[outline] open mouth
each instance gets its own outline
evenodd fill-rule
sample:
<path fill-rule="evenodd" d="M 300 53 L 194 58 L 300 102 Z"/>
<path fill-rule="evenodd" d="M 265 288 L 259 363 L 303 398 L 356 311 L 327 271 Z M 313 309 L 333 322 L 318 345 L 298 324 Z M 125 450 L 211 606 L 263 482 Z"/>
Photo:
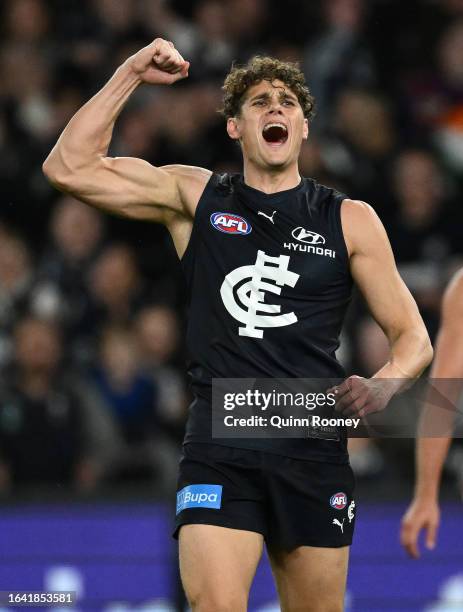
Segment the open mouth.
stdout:
<path fill-rule="evenodd" d="M 265 141 L 271 144 L 284 144 L 288 137 L 288 133 L 287 129 L 285 125 L 281 123 L 270 123 L 266 125 L 265 124 L 262 134 Z"/>

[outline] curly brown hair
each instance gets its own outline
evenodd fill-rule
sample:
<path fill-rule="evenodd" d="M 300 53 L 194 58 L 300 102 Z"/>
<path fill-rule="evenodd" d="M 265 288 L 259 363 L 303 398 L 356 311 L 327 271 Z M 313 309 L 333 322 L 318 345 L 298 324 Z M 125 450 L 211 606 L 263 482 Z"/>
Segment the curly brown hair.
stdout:
<path fill-rule="evenodd" d="M 223 105 L 219 112 L 227 119 L 231 117 L 239 116 L 246 92 L 252 86 L 264 80 L 271 82 L 277 79 L 283 82 L 297 97 L 306 118 L 311 120 L 314 114 L 315 101 L 306 84 L 304 75 L 300 69 L 298 64 L 290 62 L 284 62 L 268 56 L 253 56 L 245 66 L 237 66 L 233 65 L 222 86 L 223 94 Z"/>

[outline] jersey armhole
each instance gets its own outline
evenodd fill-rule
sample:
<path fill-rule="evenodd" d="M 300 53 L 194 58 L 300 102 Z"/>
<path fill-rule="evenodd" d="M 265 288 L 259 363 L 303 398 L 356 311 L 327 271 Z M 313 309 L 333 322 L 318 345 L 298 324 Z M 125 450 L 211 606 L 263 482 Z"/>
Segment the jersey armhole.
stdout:
<path fill-rule="evenodd" d="M 189 259 L 193 256 L 194 248 L 197 238 L 197 234 L 199 231 L 200 217 L 205 206 L 206 199 L 210 192 L 212 192 L 216 185 L 217 181 L 217 175 L 213 172 L 206 184 L 197 204 L 193 221 L 191 234 L 186 248 L 180 260 L 181 265 L 184 266 Z"/>
<path fill-rule="evenodd" d="M 344 200 L 348 199 L 346 195 L 342 195 L 337 198 L 337 204 L 335 212 L 336 222 L 338 226 L 339 232 L 339 244 L 343 256 L 348 266 L 350 258 L 347 245 L 345 239 L 342 223 L 341 211 L 343 202 Z"/>

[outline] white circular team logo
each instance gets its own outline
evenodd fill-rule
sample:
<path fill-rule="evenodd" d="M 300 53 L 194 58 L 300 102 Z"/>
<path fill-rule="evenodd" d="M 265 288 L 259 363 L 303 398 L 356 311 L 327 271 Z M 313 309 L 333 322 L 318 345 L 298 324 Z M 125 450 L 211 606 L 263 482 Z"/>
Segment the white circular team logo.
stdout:
<path fill-rule="evenodd" d="M 299 274 L 289 271 L 288 268 L 290 257 L 282 255 L 275 257 L 269 256 L 259 250 L 257 254 L 256 263 L 252 265 L 242 266 L 230 272 L 223 281 L 220 291 L 223 302 L 230 315 L 243 324 L 238 330 L 240 336 L 247 336 L 260 339 L 264 338 L 262 328 L 286 326 L 294 323 L 298 320 L 294 312 L 280 314 L 282 306 L 275 304 L 268 304 L 264 302 L 265 292 L 280 295 L 282 286 L 286 285 L 294 287 L 299 278 Z"/>

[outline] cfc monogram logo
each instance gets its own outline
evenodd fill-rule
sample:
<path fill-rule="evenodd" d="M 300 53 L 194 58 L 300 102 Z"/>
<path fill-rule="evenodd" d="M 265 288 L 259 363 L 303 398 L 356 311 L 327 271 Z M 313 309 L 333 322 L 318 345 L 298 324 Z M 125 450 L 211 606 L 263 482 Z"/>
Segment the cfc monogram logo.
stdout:
<path fill-rule="evenodd" d="M 259 249 L 255 264 L 239 267 L 229 273 L 223 281 L 220 291 L 223 302 L 230 315 L 243 324 L 239 329 L 239 335 L 262 339 L 263 331 L 259 328 L 288 326 L 298 321 L 294 312 L 279 314 L 282 306 L 275 304 L 264 303 L 265 291 L 280 295 L 282 286 L 287 285 L 293 288 L 299 279 L 299 274 L 289 271 L 288 268 L 290 257 L 282 255 L 275 257 L 269 256 Z"/>

